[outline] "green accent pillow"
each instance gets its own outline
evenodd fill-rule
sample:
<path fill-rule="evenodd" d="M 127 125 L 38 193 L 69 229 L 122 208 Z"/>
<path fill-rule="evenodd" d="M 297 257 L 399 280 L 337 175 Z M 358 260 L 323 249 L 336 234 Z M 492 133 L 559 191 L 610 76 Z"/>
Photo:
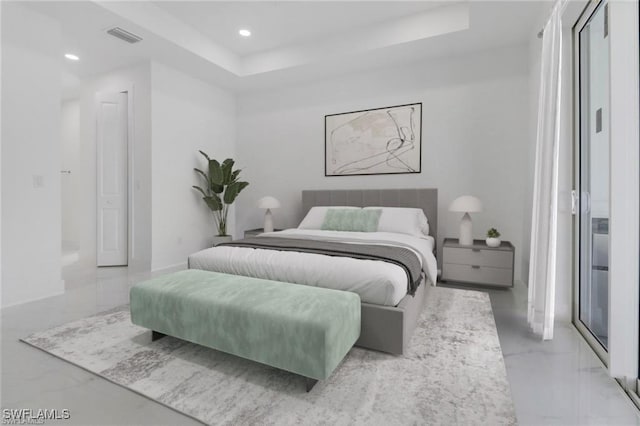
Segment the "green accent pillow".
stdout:
<path fill-rule="evenodd" d="M 324 221 L 321 227 L 322 230 L 347 231 L 364 232 L 373 232 L 377 231 L 380 217 L 382 210 L 378 209 L 363 210 L 357 209 L 328 209 L 325 215 Z"/>

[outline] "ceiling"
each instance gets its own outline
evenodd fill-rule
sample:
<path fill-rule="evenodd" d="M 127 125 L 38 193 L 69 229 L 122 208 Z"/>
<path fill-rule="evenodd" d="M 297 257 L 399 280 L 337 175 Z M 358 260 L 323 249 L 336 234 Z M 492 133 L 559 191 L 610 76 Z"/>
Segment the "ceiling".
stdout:
<path fill-rule="evenodd" d="M 352 71 L 409 63 L 434 57 L 459 54 L 528 42 L 537 32 L 540 19 L 549 8 L 548 1 L 359 1 L 345 2 L 305 1 L 283 2 L 268 1 L 248 2 L 216 1 L 43 1 L 25 3 L 30 7 L 59 21 L 63 32 L 61 58 L 70 85 L 74 77 L 81 79 L 146 60 L 156 60 L 188 72 L 197 77 L 232 89 L 245 90 L 278 86 L 296 81 L 306 81 Z M 142 36 L 143 42 L 131 45 L 105 34 L 105 29 L 118 26 Z M 81 58 L 77 63 L 63 59 L 65 52 L 77 53 Z M 250 29 L 253 35 L 246 39 L 237 34 L 241 26 Z"/>
<path fill-rule="evenodd" d="M 308 43 L 338 34 L 345 33 L 357 28 L 384 23 L 389 20 L 395 19 L 453 3 L 444 1 L 372 1 L 350 2 L 330 1 L 308 2 L 201 2 L 169 1 L 154 1 L 153 3 L 226 48 L 241 56 L 299 43 Z M 240 28 L 246 28 L 252 30 L 252 37 L 244 38 L 237 33 Z"/>

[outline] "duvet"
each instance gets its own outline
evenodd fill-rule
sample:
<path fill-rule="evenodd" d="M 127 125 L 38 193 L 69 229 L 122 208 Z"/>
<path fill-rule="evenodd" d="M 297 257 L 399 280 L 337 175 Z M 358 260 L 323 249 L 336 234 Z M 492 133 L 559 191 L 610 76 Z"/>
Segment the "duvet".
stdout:
<path fill-rule="evenodd" d="M 395 307 L 408 292 L 408 278 L 406 269 L 399 265 L 383 261 L 358 258 L 329 256 L 324 254 L 292 251 L 283 251 L 248 247 L 218 246 L 195 253 L 189 257 L 189 268 L 200 269 L 314 286 L 354 292 L 360 296 L 362 302 Z M 436 260 L 433 254 L 433 239 L 429 237 L 418 237 L 402 234 L 382 232 L 350 232 L 290 229 L 284 231 L 261 234 L 265 236 L 372 245 L 396 246 L 413 251 L 420 263 L 420 267 L 430 282 L 435 283 L 437 272 Z"/>

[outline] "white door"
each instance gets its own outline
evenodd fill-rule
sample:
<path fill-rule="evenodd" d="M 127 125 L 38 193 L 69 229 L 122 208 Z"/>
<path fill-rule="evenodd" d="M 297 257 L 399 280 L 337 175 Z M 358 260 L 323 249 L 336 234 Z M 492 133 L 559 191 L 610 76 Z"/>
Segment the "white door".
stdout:
<path fill-rule="evenodd" d="M 127 93 L 97 93 L 97 266 L 123 266 L 128 264 L 128 207 L 127 203 L 128 161 L 128 122 Z"/>

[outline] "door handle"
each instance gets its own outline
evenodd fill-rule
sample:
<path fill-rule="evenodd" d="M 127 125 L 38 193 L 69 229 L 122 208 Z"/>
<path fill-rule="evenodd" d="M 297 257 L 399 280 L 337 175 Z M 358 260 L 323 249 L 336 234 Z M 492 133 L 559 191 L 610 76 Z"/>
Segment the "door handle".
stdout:
<path fill-rule="evenodd" d="M 480 269 L 480 266 L 476 265 L 475 265 L 470 266 L 474 269 Z"/>
<path fill-rule="evenodd" d="M 587 191 L 583 191 L 582 194 L 582 206 L 581 211 L 586 214 L 589 214 L 591 211 L 591 196 L 589 192 Z"/>

